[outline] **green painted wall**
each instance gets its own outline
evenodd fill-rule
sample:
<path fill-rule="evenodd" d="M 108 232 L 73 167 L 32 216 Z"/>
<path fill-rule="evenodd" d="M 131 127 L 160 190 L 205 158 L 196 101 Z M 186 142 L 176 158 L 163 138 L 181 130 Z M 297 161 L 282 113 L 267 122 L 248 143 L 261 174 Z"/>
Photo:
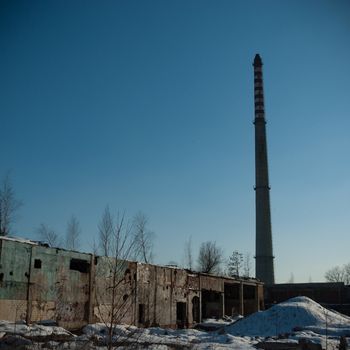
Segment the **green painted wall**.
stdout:
<path fill-rule="evenodd" d="M 26 298 L 29 272 L 30 252 L 32 246 L 30 244 L 20 243 L 14 241 L 0 240 L 0 299 L 21 300 L 25 300 Z"/>

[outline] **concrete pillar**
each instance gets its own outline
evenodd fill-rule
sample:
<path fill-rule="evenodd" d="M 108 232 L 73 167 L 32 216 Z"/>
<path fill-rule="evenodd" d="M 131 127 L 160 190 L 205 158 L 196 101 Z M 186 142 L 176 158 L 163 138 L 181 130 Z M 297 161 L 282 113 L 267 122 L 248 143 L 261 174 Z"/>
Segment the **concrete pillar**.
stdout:
<path fill-rule="evenodd" d="M 255 311 L 260 311 L 259 295 L 259 287 L 257 284 L 255 287 Z"/>
<path fill-rule="evenodd" d="M 95 255 L 91 253 L 90 259 L 90 263 L 89 282 L 89 290 L 88 309 L 88 323 L 92 323 L 94 322 L 93 318 L 94 314 L 94 310 L 95 292 Z"/>
<path fill-rule="evenodd" d="M 222 318 L 225 314 L 225 296 L 224 292 L 221 293 L 222 307 Z"/>
<path fill-rule="evenodd" d="M 222 317 L 225 316 L 225 291 L 224 293 L 225 289 L 225 284 L 223 279 L 222 281 Z"/>
<path fill-rule="evenodd" d="M 31 282 L 32 261 L 33 251 L 33 247 L 32 245 L 29 249 L 29 261 L 28 274 L 27 279 L 28 277 L 27 288 L 27 297 L 26 295 L 27 301 L 26 319 L 26 323 L 29 324 L 31 323 L 32 309 L 32 288 L 33 286 Z"/>
<path fill-rule="evenodd" d="M 201 276 L 199 273 L 199 321 L 202 322 L 202 291 L 201 280 Z"/>
<path fill-rule="evenodd" d="M 239 313 L 240 315 L 244 315 L 244 295 L 243 282 L 240 282 L 239 295 Z"/>
<path fill-rule="evenodd" d="M 157 271 L 157 266 L 154 266 L 154 292 L 153 309 L 153 325 L 156 325 L 157 323 Z"/>

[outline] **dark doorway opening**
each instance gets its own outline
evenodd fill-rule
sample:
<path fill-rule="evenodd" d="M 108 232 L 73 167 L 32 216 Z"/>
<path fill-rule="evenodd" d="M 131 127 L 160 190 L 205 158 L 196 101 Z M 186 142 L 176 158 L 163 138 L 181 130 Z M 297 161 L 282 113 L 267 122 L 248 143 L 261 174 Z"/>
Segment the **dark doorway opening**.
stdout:
<path fill-rule="evenodd" d="M 221 318 L 223 315 L 223 302 L 222 293 L 214 291 L 204 290 L 202 290 L 202 318 Z"/>
<path fill-rule="evenodd" d="M 238 284 L 229 284 L 225 283 L 224 285 L 225 301 L 225 315 L 229 316 L 233 316 L 238 314 L 240 309 L 239 306 L 240 301 L 239 294 L 240 285 Z"/>
<path fill-rule="evenodd" d="M 184 302 L 177 302 L 176 306 L 177 322 L 177 328 L 185 328 L 186 324 L 186 303 Z"/>
<path fill-rule="evenodd" d="M 200 321 L 200 301 L 198 296 L 194 296 L 192 299 L 192 315 L 193 323 L 199 323 Z"/>
<path fill-rule="evenodd" d="M 144 324 L 145 322 L 145 304 L 139 304 L 139 307 L 138 320 L 140 324 Z"/>
<path fill-rule="evenodd" d="M 243 287 L 243 291 L 244 299 L 254 300 L 255 298 L 255 286 L 248 285 L 244 285 Z"/>

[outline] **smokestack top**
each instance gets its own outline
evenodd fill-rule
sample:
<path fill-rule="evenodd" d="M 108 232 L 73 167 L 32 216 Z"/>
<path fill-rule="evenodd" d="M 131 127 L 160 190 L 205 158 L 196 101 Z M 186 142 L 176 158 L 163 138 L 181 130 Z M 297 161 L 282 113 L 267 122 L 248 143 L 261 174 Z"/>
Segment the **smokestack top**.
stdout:
<path fill-rule="evenodd" d="M 259 54 L 256 54 L 254 60 L 253 66 L 256 67 L 261 67 L 263 64 L 261 58 Z"/>

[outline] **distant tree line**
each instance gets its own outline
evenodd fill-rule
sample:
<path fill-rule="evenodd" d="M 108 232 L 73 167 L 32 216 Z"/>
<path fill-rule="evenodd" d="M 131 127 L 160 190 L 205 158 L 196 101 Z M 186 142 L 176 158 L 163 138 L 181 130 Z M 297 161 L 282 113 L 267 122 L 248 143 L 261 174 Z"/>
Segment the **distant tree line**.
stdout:
<path fill-rule="evenodd" d="M 326 281 L 331 282 L 344 282 L 344 284 L 349 285 L 350 283 L 350 263 L 346 264 L 342 265 L 344 266 L 336 266 L 326 271 L 325 276 Z"/>
<path fill-rule="evenodd" d="M 223 250 L 219 247 L 215 241 L 210 241 L 202 242 L 199 249 L 197 260 L 197 264 L 194 263 L 192 247 L 192 241 L 191 237 L 185 242 L 184 253 L 184 267 L 192 270 L 196 270 L 200 272 L 212 274 L 220 274 L 233 277 L 238 276 L 242 276 L 247 277 L 252 276 L 252 259 L 250 253 L 243 254 L 237 250 L 234 250 L 227 260 L 225 259 Z"/>

